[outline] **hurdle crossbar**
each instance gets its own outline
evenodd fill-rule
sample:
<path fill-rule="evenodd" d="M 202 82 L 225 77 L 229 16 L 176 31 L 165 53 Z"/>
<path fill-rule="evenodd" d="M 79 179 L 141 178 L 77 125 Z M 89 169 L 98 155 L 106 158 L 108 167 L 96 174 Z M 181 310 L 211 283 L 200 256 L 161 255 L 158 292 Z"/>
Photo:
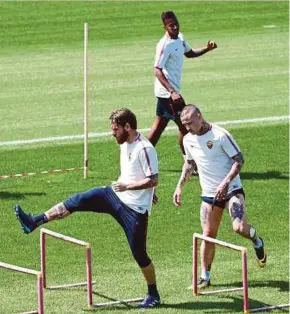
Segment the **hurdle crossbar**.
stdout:
<path fill-rule="evenodd" d="M 193 279 L 192 286 L 194 296 L 203 295 L 210 295 L 225 292 L 231 292 L 243 290 L 243 295 L 244 303 L 243 307 L 244 309 L 244 313 L 250 313 L 259 312 L 289 307 L 290 303 L 288 304 L 275 305 L 252 309 L 249 308 L 248 286 L 247 269 L 247 250 L 245 247 L 239 246 L 223 241 L 209 237 L 197 233 L 193 233 L 193 266 L 192 271 L 193 275 Z M 239 288 L 234 288 L 217 290 L 202 292 L 197 292 L 197 282 L 198 260 L 198 239 L 202 240 L 224 247 L 239 251 L 242 253 L 242 279 L 243 287 Z"/>
<path fill-rule="evenodd" d="M 23 314 L 44 314 L 44 307 L 43 288 L 43 277 L 41 272 L 13 265 L 1 262 L 0 263 L 0 268 L 8 269 L 13 271 L 20 272 L 25 274 L 32 275 L 37 277 L 37 285 L 38 305 L 38 310 L 36 311 L 26 312 L 20 313 Z"/>
<path fill-rule="evenodd" d="M 40 240 L 41 262 L 41 271 L 43 275 L 43 280 L 42 282 L 43 288 L 50 289 L 58 289 L 74 287 L 81 286 L 87 286 L 87 297 L 88 307 L 91 307 L 93 303 L 92 298 L 92 284 L 96 282 L 92 282 L 91 256 L 91 248 L 90 243 L 79 240 L 47 229 L 41 227 L 40 232 Z M 47 286 L 46 279 L 46 244 L 45 240 L 47 235 L 71 243 L 76 244 L 74 245 L 82 246 L 86 248 L 86 277 L 87 281 L 83 282 L 68 284 L 59 285 L 53 286 Z"/>
<path fill-rule="evenodd" d="M 209 237 L 197 233 L 193 233 L 193 270 L 192 268 L 193 277 L 192 288 L 193 286 L 193 293 L 195 296 L 200 295 L 214 294 L 218 293 L 227 292 L 233 292 L 243 290 L 244 304 L 244 312 L 247 313 L 249 309 L 248 287 L 247 272 L 247 250 L 245 247 L 239 246 L 223 241 Z M 198 292 L 197 287 L 197 280 L 198 258 L 198 239 L 206 241 L 217 245 L 235 250 L 241 252 L 242 256 L 242 279 L 243 287 L 241 288 L 224 289 L 213 291 L 202 292 Z"/>

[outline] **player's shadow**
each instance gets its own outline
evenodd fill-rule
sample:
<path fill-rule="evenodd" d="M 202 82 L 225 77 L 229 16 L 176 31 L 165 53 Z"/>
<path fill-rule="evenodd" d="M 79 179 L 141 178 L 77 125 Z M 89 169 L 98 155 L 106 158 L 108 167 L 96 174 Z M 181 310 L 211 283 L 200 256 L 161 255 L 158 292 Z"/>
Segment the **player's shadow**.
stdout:
<path fill-rule="evenodd" d="M 289 180 L 289 175 L 282 173 L 278 171 L 257 172 L 243 172 L 243 170 L 240 174 L 241 179 L 244 180 L 267 180 L 272 179 Z M 161 168 L 160 172 L 166 172 L 177 173 L 181 174 L 181 169 L 163 169 Z"/>
<path fill-rule="evenodd" d="M 14 192 L 1 192 L 0 190 L 0 199 L 23 199 L 27 196 L 39 196 L 46 195 L 46 193 L 42 192 L 26 192 L 22 193 Z"/>
<path fill-rule="evenodd" d="M 249 281 L 248 284 L 249 289 L 254 288 L 262 288 L 266 287 L 279 289 L 279 292 L 289 292 L 289 282 L 287 281 L 282 281 L 270 280 L 268 281 Z M 232 282 L 234 283 L 224 284 L 216 284 L 213 286 L 218 287 L 242 287 L 241 282 Z"/>
<path fill-rule="evenodd" d="M 240 174 L 242 180 L 261 180 L 274 179 L 289 180 L 289 176 L 287 174 L 276 171 L 258 172 L 243 172 L 243 170 Z"/>
<path fill-rule="evenodd" d="M 160 308 L 187 310 L 194 311 L 194 310 L 198 311 L 202 311 L 207 314 L 226 313 L 242 312 L 244 304 L 242 296 L 234 296 L 230 295 L 224 296 L 219 295 L 219 299 L 223 301 L 216 302 L 210 301 L 206 301 L 209 296 L 205 296 L 193 297 L 193 302 L 175 303 L 176 304 L 163 303 Z M 270 304 L 258 301 L 254 299 L 249 298 L 249 308 L 252 309 L 260 308 L 268 306 L 272 306 Z M 278 310 L 285 312 L 284 311 L 288 313 L 288 308 Z"/>

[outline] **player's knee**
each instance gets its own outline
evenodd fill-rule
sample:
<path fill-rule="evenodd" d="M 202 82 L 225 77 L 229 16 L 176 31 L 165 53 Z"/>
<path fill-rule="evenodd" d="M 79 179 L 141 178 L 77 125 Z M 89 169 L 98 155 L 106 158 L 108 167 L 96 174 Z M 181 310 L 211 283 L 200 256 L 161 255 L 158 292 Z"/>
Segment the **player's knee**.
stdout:
<path fill-rule="evenodd" d="M 245 223 L 244 225 L 243 221 L 242 221 L 235 219 L 237 220 L 234 220 L 232 224 L 233 230 L 235 232 L 239 234 L 244 234 L 245 232 Z"/>
<path fill-rule="evenodd" d="M 217 234 L 217 230 L 212 228 L 207 227 L 203 227 L 203 235 L 208 237 L 215 238 L 216 238 Z"/>
<path fill-rule="evenodd" d="M 148 256 L 146 252 L 140 252 L 136 251 L 138 252 L 133 252 L 134 259 L 135 259 L 138 265 L 142 268 L 144 268 L 148 266 L 149 264 L 150 266 L 151 260 Z"/>

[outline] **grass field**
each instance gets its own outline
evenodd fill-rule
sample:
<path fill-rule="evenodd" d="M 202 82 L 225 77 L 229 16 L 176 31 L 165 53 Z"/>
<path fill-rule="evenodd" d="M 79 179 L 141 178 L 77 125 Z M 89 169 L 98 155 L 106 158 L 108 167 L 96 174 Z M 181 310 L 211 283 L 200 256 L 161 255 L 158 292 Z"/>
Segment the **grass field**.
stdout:
<path fill-rule="evenodd" d="M 155 102 L 152 92 L 153 72 L 152 67 L 156 42 L 163 34 L 159 18 L 162 11 L 171 7 L 179 15 L 183 34 L 194 47 L 203 46 L 208 39 L 216 39 L 219 49 L 195 60 L 185 60 L 183 81 L 183 94 L 187 101 L 199 104 L 208 120 L 215 121 L 244 119 L 288 115 L 288 2 L 39 2 L 2 2 L 0 24 L 2 35 L 0 46 L 0 175 L 81 166 L 82 162 L 82 143 L 74 142 L 6 147 L 3 142 L 45 137 L 82 134 L 82 37 L 84 21 L 90 24 L 90 132 L 108 131 L 108 114 L 115 107 L 128 106 L 137 114 L 140 128 L 150 127 L 154 116 Z M 289 141 L 288 122 L 228 126 L 243 151 L 246 163 L 241 175 L 245 187 L 248 221 L 255 225 L 265 241 L 269 257 L 267 267 L 259 269 L 250 243 L 234 234 L 230 226 L 229 215 L 225 213 L 218 238 L 248 247 L 250 308 L 289 302 Z M 175 208 L 171 200 L 179 176 L 182 161 L 174 133 L 164 135 L 157 148 L 160 162 L 159 204 L 153 209 L 148 232 L 148 251 L 155 264 L 163 305 L 152 313 L 184 313 L 188 312 L 217 314 L 242 312 L 242 296 L 238 293 L 206 297 L 193 297 L 188 287 L 191 283 L 191 240 L 193 232 L 201 232 L 199 220 L 200 189 L 197 179 L 193 177 L 184 190 L 183 207 Z M 119 175 L 119 149 L 111 139 L 93 140 L 90 145 L 90 178 L 83 181 L 81 172 L 66 173 L 0 180 L 0 239 L 0 261 L 39 270 L 40 264 L 38 231 L 28 236 L 22 234 L 15 219 L 12 208 L 16 202 L 33 213 L 39 213 L 72 194 L 92 187 L 109 184 Z M 76 214 L 65 220 L 57 221 L 45 226 L 49 229 L 91 242 L 93 258 L 94 301 L 144 296 L 146 288 L 139 270 L 130 254 L 123 232 L 111 217 L 87 213 Z M 48 243 L 48 284 L 58 284 L 84 280 L 84 250 L 49 238 Z M 35 280 L 24 275 L 0 270 L 0 314 L 17 313 L 36 309 Z M 241 284 L 241 266 L 239 254 L 218 247 L 212 273 L 213 288 L 236 286 Z M 45 292 L 45 313 L 88 313 L 84 288 Z M 135 307 L 122 305 L 109 309 L 92 310 L 93 313 L 139 313 Z M 272 311 L 285 314 L 288 309 Z"/>

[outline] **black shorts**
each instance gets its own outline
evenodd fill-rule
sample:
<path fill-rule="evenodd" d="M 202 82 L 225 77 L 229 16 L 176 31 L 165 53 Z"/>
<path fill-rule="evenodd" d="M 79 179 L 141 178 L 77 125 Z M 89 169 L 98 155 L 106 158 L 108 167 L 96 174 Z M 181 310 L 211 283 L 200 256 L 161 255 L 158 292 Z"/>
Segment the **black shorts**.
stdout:
<path fill-rule="evenodd" d="M 184 99 L 182 104 L 174 104 L 171 98 L 163 98 L 157 97 L 157 102 L 156 115 L 162 117 L 163 117 L 168 120 L 172 120 L 175 121 L 176 119 L 180 119 L 180 115 L 182 110 L 185 106 L 186 105 L 184 101 Z"/>
<path fill-rule="evenodd" d="M 218 206 L 219 207 L 224 209 L 226 206 L 226 204 L 234 195 L 241 194 L 245 197 L 245 193 L 243 189 L 244 188 L 239 188 L 241 189 L 234 190 L 228 194 L 225 200 L 216 200 L 212 197 L 201 196 L 202 201 L 203 201 L 209 204 Z"/>

